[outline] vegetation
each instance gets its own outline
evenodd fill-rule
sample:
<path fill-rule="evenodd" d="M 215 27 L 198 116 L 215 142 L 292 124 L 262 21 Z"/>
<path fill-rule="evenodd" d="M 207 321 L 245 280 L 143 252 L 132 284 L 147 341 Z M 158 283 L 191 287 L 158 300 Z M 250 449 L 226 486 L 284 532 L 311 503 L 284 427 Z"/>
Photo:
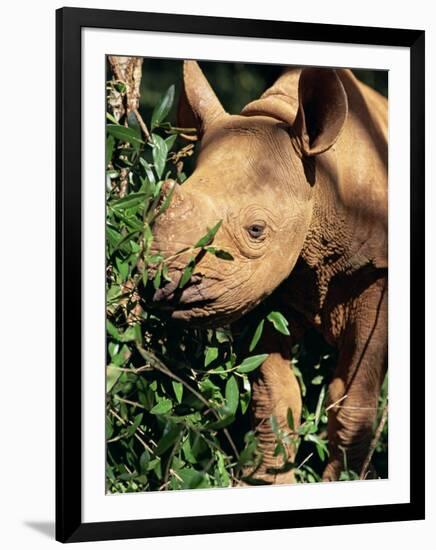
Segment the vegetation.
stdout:
<path fill-rule="evenodd" d="M 280 312 L 261 307 L 255 324 L 246 326 L 242 334 L 235 337 L 227 326 L 216 329 L 194 329 L 172 322 L 164 313 L 153 308 L 149 296 L 163 284 L 168 275 L 163 258 L 151 252 L 153 222 L 169 205 L 172 196 L 162 193 L 163 182 L 169 178 L 181 185 L 190 172 L 195 151 L 194 131 L 174 126 L 175 87 L 168 79 L 179 81 L 180 63 L 150 60 L 144 65 L 139 109 L 114 116 L 114 99 L 124 101 L 127 90 L 126 83 L 112 76 L 108 67 L 108 103 L 106 152 L 107 174 L 107 463 L 107 491 L 113 493 L 139 491 L 227 487 L 237 484 L 244 466 L 260 461 L 255 434 L 250 429 L 248 414 L 251 393 L 250 373 L 260 366 L 267 356 L 256 352 L 256 345 L 265 324 L 270 322 L 278 332 L 289 334 L 286 321 Z M 283 440 L 291 436 L 298 448 L 295 464 L 297 482 L 318 482 L 328 455 L 326 428 L 327 417 L 326 400 L 327 385 L 336 361 L 335 353 L 314 333 L 309 333 L 304 341 L 294 347 L 291 367 L 297 375 L 304 399 L 302 425 L 295 431 L 291 418 L 288 433 L 282 433 L 271 417 L 277 440 L 276 453 L 284 453 Z M 235 64 L 208 64 L 215 77 L 221 71 L 219 95 L 226 97 L 226 75 L 246 83 L 242 99 L 245 103 L 260 93 L 276 75 L 277 68 Z M 386 423 L 373 455 L 379 476 L 387 476 L 387 425 Z M 224 261 L 232 261 L 225 252 L 212 247 L 217 224 L 193 248 L 193 252 L 214 253 Z M 241 352 L 241 341 L 248 336 L 251 343 L 249 357 Z M 162 95 L 156 96 L 156 82 L 166 80 Z M 194 253 L 193 260 L 185 268 L 185 280 L 190 276 L 195 260 Z M 341 479 L 356 479 L 357 473 L 345 470 Z M 387 398 L 387 381 L 379 401 L 381 409 Z"/>

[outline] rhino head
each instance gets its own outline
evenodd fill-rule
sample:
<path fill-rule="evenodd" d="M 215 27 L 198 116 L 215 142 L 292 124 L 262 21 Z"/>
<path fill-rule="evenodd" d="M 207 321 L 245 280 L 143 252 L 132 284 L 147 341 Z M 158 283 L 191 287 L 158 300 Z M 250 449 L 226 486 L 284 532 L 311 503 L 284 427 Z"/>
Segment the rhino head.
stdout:
<path fill-rule="evenodd" d="M 339 136 L 347 115 L 347 99 L 342 83 L 333 69 L 291 69 L 285 72 L 261 98 L 247 105 L 238 116 L 226 113 L 196 61 L 185 61 L 183 87 L 179 105 L 179 125 L 186 127 L 195 126 L 201 139 L 201 146 L 195 170 L 182 186 L 175 183 L 170 207 L 155 221 L 153 249 L 166 259 L 171 281 L 155 292 L 154 301 L 171 311 L 171 317 L 199 324 L 218 324 L 232 322 L 254 307 L 277 288 L 290 274 L 299 256 L 311 225 L 317 181 L 315 158 L 332 147 Z M 179 281 L 192 252 L 178 253 L 194 245 L 211 228 L 221 221 L 221 225 L 213 241 L 213 247 L 226 251 L 234 259 L 224 260 L 210 253 L 199 254 L 190 282 L 180 289 Z"/>

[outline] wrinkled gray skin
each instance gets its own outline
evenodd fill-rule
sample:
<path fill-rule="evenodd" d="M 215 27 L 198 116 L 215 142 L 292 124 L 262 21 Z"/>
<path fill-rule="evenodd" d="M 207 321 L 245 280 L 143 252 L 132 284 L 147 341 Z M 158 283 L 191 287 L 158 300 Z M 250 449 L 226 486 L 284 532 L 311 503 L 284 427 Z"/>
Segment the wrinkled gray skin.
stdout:
<path fill-rule="evenodd" d="M 273 483 L 292 483 L 293 472 L 280 472 L 282 458 L 273 456 L 275 438 L 268 418 L 273 414 L 284 430 L 288 430 L 286 419 L 288 409 L 292 410 L 295 426 L 300 425 L 301 395 L 290 365 L 292 343 L 310 326 L 317 328 L 328 342 L 338 348 L 338 364 L 329 389 L 329 462 L 324 474 L 324 480 L 338 480 L 345 451 L 349 467 L 359 472 L 368 451 L 380 388 L 386 370 L 387 350 L 387 102 L 379 94 L 356 80 L 350 71 L 322 69 L 288 69 L 262 97 L 246 106 L 240 116 L 226 114 L 196 62 L 190 61 L 184 64 L 184 87 L 179 108 L 179 125 L 197 127 L 202 140 L 196 169 L 183 186 L 176 186 L 170 208 L 155 222 L 153 247 L 167 257 L 172 281 L 154 294 L 156 303 L 171 310 L 172 318 L 198 325 L 234 323 L 237 328 L 239 320 L 269 295 L 290 322 L 291 338 L 284 337 L 267 327 L 255 353 L 268 352 L 269 357 L 253 376 L 252 417 L 263 453 L 263 465 L 249 475 Z M 180 249 L 191 246 L 220 220 L 224 220 L 213 245 L 231 253 L 235 260 L 223 261 L 208 253 L 201 258 L 188 285 L 181 291 L 176 288 L 190 254 L 175 255 Z M 290 444 L 287 450 L 291 461 L 296 453 Z"/>

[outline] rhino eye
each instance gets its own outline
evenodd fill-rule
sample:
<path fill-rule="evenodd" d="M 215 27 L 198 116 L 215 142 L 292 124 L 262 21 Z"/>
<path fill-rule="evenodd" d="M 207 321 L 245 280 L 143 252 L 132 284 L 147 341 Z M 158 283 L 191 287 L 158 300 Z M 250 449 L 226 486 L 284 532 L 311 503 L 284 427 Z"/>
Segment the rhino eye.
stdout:
<path fill-rule="evenodd" d="M 265 226 L 259 223 L 258 223 L 250 225 L 247 229 L 247 230 L 250 236 L 254 239 L 259 239 L 263 235 L 265 228 Z"/>

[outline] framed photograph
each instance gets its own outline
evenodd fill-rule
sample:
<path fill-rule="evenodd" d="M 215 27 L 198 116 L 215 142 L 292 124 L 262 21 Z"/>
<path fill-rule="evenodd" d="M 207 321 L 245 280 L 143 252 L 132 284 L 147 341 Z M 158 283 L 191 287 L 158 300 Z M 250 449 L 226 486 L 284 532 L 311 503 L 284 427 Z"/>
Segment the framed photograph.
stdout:
<path fill-rule="evenodd" d="M 57 10 L 57 440 L 56 539 L 67 542 L 424 519 L 424 31 L 65 8 Z"/>

